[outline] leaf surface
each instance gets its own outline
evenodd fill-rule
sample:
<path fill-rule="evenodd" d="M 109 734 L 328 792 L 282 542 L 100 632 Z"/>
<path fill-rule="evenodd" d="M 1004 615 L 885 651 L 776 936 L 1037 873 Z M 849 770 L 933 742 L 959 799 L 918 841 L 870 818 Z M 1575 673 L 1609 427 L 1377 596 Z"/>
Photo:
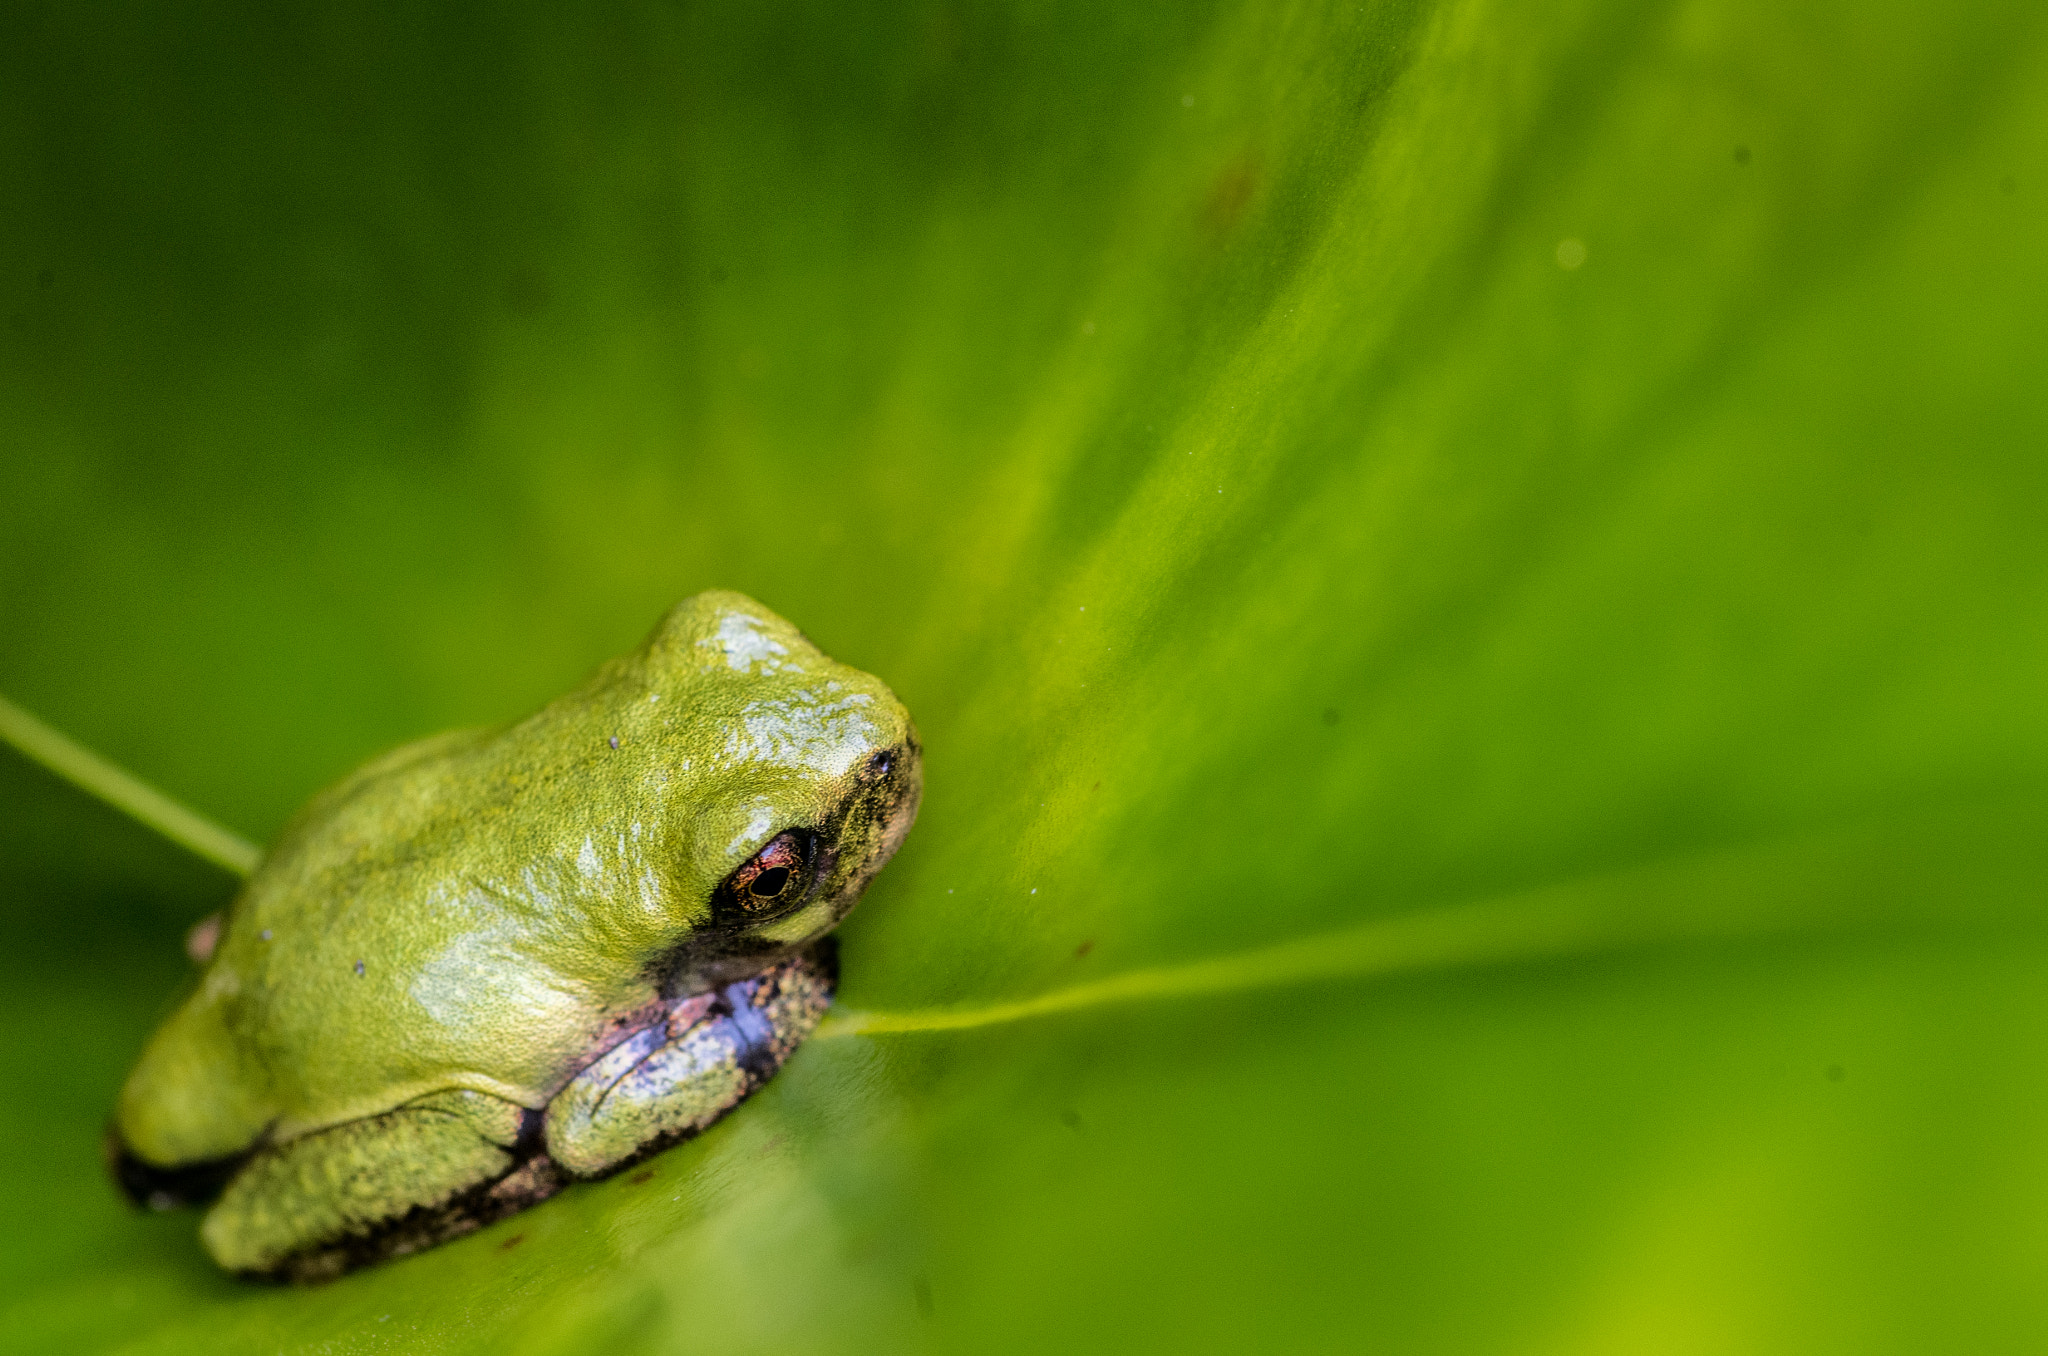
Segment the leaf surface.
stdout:
<path fill-rule="evenodd" d="M 128 13 L 29 6 L 0 50 L 0 260 L 0 692 L 259 840 L 324 783 L 403 739 L 520 716 L 635 640 L 670 601 L 708 586 L 748 591 L 904 696 L 928 744 L 925 818 L 844 930 L 841 1009 L 764 1093 L 700 1140 L 451 1245 L 314 1290 L 249 1288 L 213 1272 L 186 1216 L 131 1215 L 104 1182 L 97 1137 L 123 1071 L 185 975 L 177 939 L 230 885 L 24 764 L 0 759 L 0 1068 L 9 1230 L 0 1241 L 0 1342 L 27 1351 L 1352 1350 L 1474 1353 L 2039 1350 L 2048 1241 L 2047 838 L 2048 446 L 2048 78 L 2039 8 L 1668 3 L 1094 6 L 314 7 L 187 3 Z"/>

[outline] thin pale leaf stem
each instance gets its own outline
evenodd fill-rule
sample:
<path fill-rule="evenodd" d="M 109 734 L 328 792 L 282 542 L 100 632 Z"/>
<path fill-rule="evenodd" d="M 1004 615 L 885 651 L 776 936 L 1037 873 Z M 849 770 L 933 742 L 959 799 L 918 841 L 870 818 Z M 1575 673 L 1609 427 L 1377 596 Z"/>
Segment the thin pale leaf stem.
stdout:
<path fill-rule="evenodd" d="M 199 856 L 239 876 L 249 876 L 262 856 L 259 848 L 176 801 L 48 725 L 0 695 L 0 738 L 35 762 Z"/>
<path fill-rule="evenodd" d="M 1144 969 L 1033 996 L 983 1005 L 888 1012 L 836 1009 L 820 1024 L 817 1039 L 949 1031 L 1006 1023 L 1112 1004 L 1189 998 L 1312 983 L 1517 963 L 1610 952 L 1632 946 L 1759 935 L 1812 925 L 1824 915 L 1824 908 L 1784 909 L 1747 877 L 1760 858 L 1744 853 L 1681 864 L 1674 869 L 1635 872 L 1387 919 L 1249 952 Z"/>
<path fill-rule="evenodd" d="M 1452 910 L 1413 918 L 1378 922 L 1242 954 L 1145 969 L 1026 998 L 976 1007 L 883 1012 L 835 1011 L 816 1033 L 820 1038 L 955 1030 L 1010 1022 L 1110 1004 L 1183 998 L 1543 955 L 1575 949 L 1589 941 L 1583 919 L 1503 915 L 1493 908 Z"/>

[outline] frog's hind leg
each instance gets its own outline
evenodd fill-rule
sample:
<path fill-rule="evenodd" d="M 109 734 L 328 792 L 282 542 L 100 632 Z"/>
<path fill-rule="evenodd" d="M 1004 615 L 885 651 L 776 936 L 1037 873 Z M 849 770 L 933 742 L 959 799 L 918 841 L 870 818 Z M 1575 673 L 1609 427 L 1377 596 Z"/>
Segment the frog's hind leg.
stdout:
<path fill-rule="evenodd" d="M 432 1245 L 521 1208 L 559 1188 L 561 1179 L 527 1133 L 530 1113 L 515 1104 L 476 1092 L 452 1091 L 421 1098 L 383 1114 L 329 1128 L 256 1153 L 227 1186 L 201 1226 L 202 1241 L 222 1267 L 244 1274 L 307 1281 L 328 1278 L 365 1263 Z"/>
<path fill-rule="evenodd" d="M 578 1073 L 548 1105 L 545 1122 L 546 1146 L 553 1161 L 576 1178 L 604 1176 L 647 1154 L 704 1130 L 768 1079 L 815 1026 L 831 1002 L 833 983 L 828 953 L 815 952 L 775 965 L 753 976 L 671 1004 L 668 1020 L 637 1030 Z"/>
<path fill-rule="evenodd" d="M 474 1091 L 445 1092 L 258 1151 L 234 1175 L 201 1226 L 202 1241 L 222 1267 L 246 1275 L 303 1281 L 325 1280 L 361 1265 L 432 1246 L 524 1208 L 558 1191 L 573 1177 L 599 1177 L 707 1127 L 769 1078 L 821 1018 L 832 997 L 832 972 L 824 953 L 814 951 L 713 991 L 668 1003 L 666 1019 L 635 1031 L 578 1073 L 541 1114 Z"/>

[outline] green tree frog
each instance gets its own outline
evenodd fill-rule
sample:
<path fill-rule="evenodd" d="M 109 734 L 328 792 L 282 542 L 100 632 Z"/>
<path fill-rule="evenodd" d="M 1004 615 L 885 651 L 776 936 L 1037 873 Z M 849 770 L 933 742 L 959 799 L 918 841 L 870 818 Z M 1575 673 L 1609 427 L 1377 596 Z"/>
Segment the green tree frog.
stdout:
<path fill-rule="evenodd" d="M 116 1178 L 135 1200 L 160 1208 L 212 1200 L 200 1236 L 217 1263 L 236 1273 L 310 1280 L 443 1241 L 537 1202 L 576 1180 L 601 1177 L 707 1127 L 772 1075 L 823 1014 L 835 980 L 828 933 L 903 841 L 920 803 L 921 749 L 907 710 L 879 680 L 829 659 L 790 624 L 742 595 L 714 591 L 679 603 L 638 650 L 606 665 L 582 686 L 507 729 L 442 734 L 381 757 L 314 798 L 289 825 L 223 916 L 192 991 L 152 1037 L 122 1090 L 108 1140 Z"/>

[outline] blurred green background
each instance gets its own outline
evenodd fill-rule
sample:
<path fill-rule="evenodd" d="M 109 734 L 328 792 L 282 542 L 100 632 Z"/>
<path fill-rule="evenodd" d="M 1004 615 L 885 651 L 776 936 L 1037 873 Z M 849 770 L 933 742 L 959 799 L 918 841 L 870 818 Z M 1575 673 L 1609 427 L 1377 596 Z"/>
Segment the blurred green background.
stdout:
<path fill-rule="evenodd" d="M 925 818 L 843 933 L 847 1009 L 966 1008 L 1204 962 L 1226 985 L 975 1029 L 816 1040 L 760 1097 L 699 1141 L 443 1249 L 309 1292 L 242 1286 L 210 1269 L 187 1215 L 133 1216 L 103 1181 L 97 1134 L 123 1071 L 186 973 L 178 938 L 233 882 L 0 752 L 0 1346 L 46 1352 L 1353 1350 L 1430 1353 L 2036 1352 L 2048 1345 L 2048 249 L 2048 14 L 2036 4 L 1444 3 L 328 4 L 10 0 L 0 36 L 0 692 L 259 841 L 317 787 L 400 740 L 523 714 L 638 638 L 675 598 L 714 585 L 750 592 L 906 698 L 928 742 Z M 1446 920 L 1427 964 L 1374 961 L 1374 931 Z M 1292 983 L 1257 957 L 1285 944 L 1341 973 Z"/>

